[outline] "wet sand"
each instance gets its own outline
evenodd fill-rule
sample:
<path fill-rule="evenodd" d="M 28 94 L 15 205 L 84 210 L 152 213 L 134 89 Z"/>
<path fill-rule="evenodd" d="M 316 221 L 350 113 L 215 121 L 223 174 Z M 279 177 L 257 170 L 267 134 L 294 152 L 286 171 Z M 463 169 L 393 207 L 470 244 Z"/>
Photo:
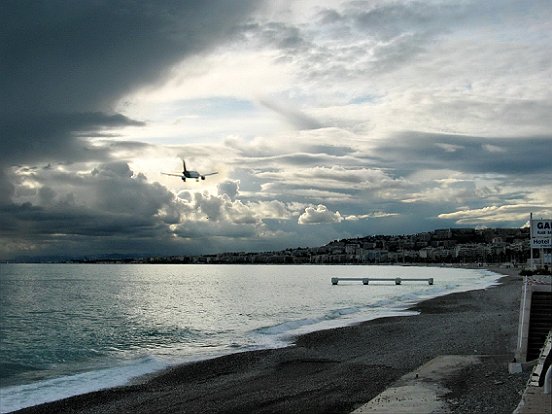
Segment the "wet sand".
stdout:
<path fill-rule="evenodd" d="M 416 316 L 383 318 L 353 326 L 316 332 L 298 337 L 294 345 L 286 348 L 240 353 L 177 367 L 139 384 L 100 391 L 21 410 L 18 413 L 165 413 L 348 413 L 372 399 L 400 377 L 439 355 L 494 355 L 492 361 L 476 370 L 467 370 L 448 385 L 452 392 L 450 398 L 455 407 L 469 409 L 479 406 L 479 412 L 511 413 L 516 407 L 525 384 L 523 376 L 508 375 L 507 362 L 513 358 L 516 340 L 522 280 L 513 270 L 492 269 L 508 275 L 502 278 L 499 286 L 481 290 L 453 294 L 425 301 L 411 308 L 422 312 Z M 483 390 L 485 401 L 481 402 L 473 394 L 472 390 Z"/>

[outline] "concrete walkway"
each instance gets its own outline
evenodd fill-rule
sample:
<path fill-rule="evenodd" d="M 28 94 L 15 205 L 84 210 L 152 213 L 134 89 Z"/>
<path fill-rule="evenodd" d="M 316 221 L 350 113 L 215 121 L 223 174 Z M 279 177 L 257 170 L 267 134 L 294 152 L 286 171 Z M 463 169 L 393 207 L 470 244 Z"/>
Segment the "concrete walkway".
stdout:
<path fill-rule="evenodd" d="M 523 395 L 519 406 L 514 412 L 514 414 L 552 414 L 552 394 L 544 394 L 543 387 L 528 386 Z"/>
<path fill-rule="evenodd" d="M 383 414 L 417 413 L 422 414 L 450 412 L 442 397 L 450 391 L 442 385 L 443 380 L 469 365 L 478 363 L 480 359 L 476 356 L 467 355 L 448 355 L 434 358 L 416 370 L 405 375 L 390 387 L 370 401 L 353 412 L 355 414 L 375 413 Z"/>

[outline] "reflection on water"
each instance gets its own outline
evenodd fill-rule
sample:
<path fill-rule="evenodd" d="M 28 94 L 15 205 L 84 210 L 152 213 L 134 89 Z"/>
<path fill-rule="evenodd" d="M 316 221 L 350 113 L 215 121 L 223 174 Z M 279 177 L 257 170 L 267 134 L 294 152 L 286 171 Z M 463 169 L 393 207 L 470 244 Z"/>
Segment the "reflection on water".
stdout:
<path fill-rule="evenodd" d="M 2 310 L 0 324 L 2 342 L 0 375 L 2 386 L 28 382 L 32 378 L 74 373 L 154 356 L 173 361 L 207 356 L 254 347 L 281 346 L 293 334 L 352 323 L 394 313 L 421 299 L 454 290 L 468 290 L 493 283 L 497 276 L 480 270 L 378 266 L 146 265 L 95 265 L 40 264 L 36 265 L 1 265 L 0 273 Z M 436 283 L 431 287 L 426 283 L 364 285 L 351 283 L 332 287 L 330 280 L 332 276 L 433 277 Z"/>

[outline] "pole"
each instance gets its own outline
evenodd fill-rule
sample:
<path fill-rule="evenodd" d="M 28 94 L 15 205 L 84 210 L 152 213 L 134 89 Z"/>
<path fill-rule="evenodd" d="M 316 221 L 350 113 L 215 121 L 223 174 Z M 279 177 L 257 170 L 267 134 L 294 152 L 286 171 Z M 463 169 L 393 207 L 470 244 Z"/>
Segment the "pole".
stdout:
<path fill-rule="evenodd" d="M 524 332 L 523 327 L 525 323 L 525 310 L 527 294 L 528 276 L 523 276 L 524 281 L 522 291 L 522 296 L 521 307 L 520 318 L 518 326 L 518 350 L 519 354 L 518 357 L 524 361 L 526 356 L 521 354 L 522 349 L 523 337 Z"/>
<path fill-rule="evenodd" d="M 533 253 L 532 242 L 533 238 L 532 231 L 532 219 L 533 213 L 530 213 L 530 222 L 529 220 L 530 228 L 530 260 L 531 264 L 530 266 L 530 270 L 534 270 Z"/>

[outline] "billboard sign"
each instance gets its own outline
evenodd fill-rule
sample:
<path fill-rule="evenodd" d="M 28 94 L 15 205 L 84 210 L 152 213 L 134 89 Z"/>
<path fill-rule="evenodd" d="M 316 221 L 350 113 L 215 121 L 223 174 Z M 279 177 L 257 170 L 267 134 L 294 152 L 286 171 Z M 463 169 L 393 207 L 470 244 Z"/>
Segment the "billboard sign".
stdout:
<path fill-rule="evenodd" d="M 552 220 L 542 219 L 532 219 L 531 222 L 531 248 L 544 248 L 548 249 L 552 248 Z"/>

